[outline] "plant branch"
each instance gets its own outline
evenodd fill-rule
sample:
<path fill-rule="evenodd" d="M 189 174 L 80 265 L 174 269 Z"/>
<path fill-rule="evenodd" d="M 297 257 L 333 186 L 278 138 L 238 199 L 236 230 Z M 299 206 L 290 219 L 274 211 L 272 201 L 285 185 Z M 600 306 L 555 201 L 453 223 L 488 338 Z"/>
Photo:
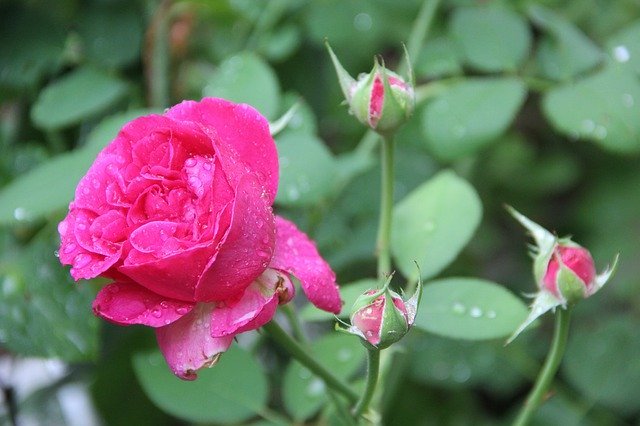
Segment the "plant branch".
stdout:
<path fill-rule="evenodd" d="M 524 426 L 528 424 L 536 410 L 546 398 L 548 389 L 560 365 L 565 349 L 568 336 L 570 317 L 570 306 L 565 309 L 560 309 L 556 312 L 555 321 L 554 334 L 551 348 L 548 354 L 543 367 L 539 374 L 535 384 L 513 425 L 516 426 Z"/>
<path fill-rule="evenodd" d="M 348 400 L 352 403 L 356 403 L 358 399 L 358 394 L 312 357 L 307 350 L 290 336 L 274 321 L 271 321 L 262 327 L 275 342 L 279 344 L 284 349 L 288 351 L 290 355 L 323 380 L 327 386 L 343 395 Z"/>

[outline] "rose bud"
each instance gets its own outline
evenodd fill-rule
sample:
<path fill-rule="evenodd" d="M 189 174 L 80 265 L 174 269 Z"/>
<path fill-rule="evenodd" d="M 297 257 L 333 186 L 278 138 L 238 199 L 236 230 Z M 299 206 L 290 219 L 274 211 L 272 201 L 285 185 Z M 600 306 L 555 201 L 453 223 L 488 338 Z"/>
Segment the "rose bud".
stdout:
<path fill-rule="evenodd" d="M 375 59 L 373 70 L 367 74 L 361 74 L 357 80 L 353 79 L 342 66 L 327 42 L 326 45 L 337 73 L 342 90 L 351 113 L 361 122 L 377 132 L 383 134 L 392 133 L 412 116 L 415 104 L 415 96 L 413 78 L 411 73 L 408 78 L 408 82 L 397 74 L 388 70 Z"/>
<path fill-rule="evenodd" d="M 371 346 L 378 349 L 383 349 L 400 340 L 408 331 L 414 322 L 421 291 L 420 283 L 413 297 L 405 302 L 397 293 L 389 289 L 390 278 L 381 290 L 368 290 L 357 299 L 352 308 L 351 315 L 351 326 L 345 331 L 363 338 L 366 346 Z"/>
<path fill-rule="evenodd" d="M 534 261 L 533 273 L 539 291 L 533 295 L 534 299 L 529 316 L 507 341 L 510 342 L 536 319 L 548 311 L 554 309 L 559 306 L 563 308 L 595 293 L 610 279 L 617 265 L 618 256 L 615 257 L 611 267 L 606 268 L 601 274 L 597 274 L 592 257 L 588 250 L 575 243 L 568 237 L 560 238 L 518 212 L 507 205 L 507 210 L 527 229 L 536 242 L 531 248 Z"/>
<path fill-rule="evenodd" d="M 576 245 L 564 245 L 558 244 L 554 251 L 543 278 L 543 283 L 545 288 L 556 296 L 565 300 L 570 303 L 589 296 L 595 287 L 596 271 L 592 257 L 588 250 Z"/>
<path fill-rule="evenodd" d="M 60 262 L 71 267 L 71 275 L 77 280 L 100 276 L 113 280 L 99 291 L 93 304 L 95 314 L 113 323 L 124 325 L 138 324 L 154 328 L 159 346 L 171 370 L 181 379 L 195 379 L 197 370 L 212 365 L 232 343 L 235 335 L 261 327 L 272 319 L 278 305 L 290 301 L 295 292 L 290 277 L 295 276 L 310 301 L 319 308 L 334 313 L 340 313 L 341 301 L 334 273 L 318 252 L 314 243 L 291 222 L 274 214 L 272 208 L 278 185 L 278 156 L 267 120 L 251 106 L 214 98 L 206 98 L 199 102 L 185 101 L 160 114 L 140 117 L 126 124 L 98 156 L 78 185 L 67 215 L 58 228 L 61 237 Z"/>

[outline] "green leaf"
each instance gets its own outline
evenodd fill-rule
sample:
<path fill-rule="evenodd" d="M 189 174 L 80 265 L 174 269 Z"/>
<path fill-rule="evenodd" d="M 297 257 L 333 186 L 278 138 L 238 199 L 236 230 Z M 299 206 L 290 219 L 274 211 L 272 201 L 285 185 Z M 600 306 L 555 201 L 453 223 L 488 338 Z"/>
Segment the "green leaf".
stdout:
<path fill-rule="evenodd" d="M 462 72 L 460 53 L 458 45 L 448 37 L 441 37 L 428 41 L 420 53 L 415 65 L 415 73 L 419 76 L 429 77 L 431 78 L 444 76 L 461 74 Z"/>
<path fill-rule="evenodd" d="M 414 262 L 418 263 L 423 279 L 434 276 L 452 262 L 472 236 L 480 221 L 482 213 L 481 203 L 473 187 L 450 171 L 442 171 L 414 190 L 395 207 L 392 228 L 391 250 L 399 270 L 407 277 L 417 277 L 417 269 Z"/>
<path fill-rule="evenodd" d="M 533 22 L 548 35 L 540 41 L 536 55 L 536 60 L 542 74 L 547 77 L 558 80 L 567 80 L 592 68 L 602 61 L 604 57 L 603 53 L 589 38 L 570 22 L 554 12 L 541 6 L 534 5 L 529 8 L 528 13 Z"/>
<path fill-rule="evenodd" d="M 115 137 L 124 124 L 137 117 L 153 113 L 158 111 L 143 109 L 139 109 L 121 113 L 108 117 L 98 124 L 90 134 L 84 147 L 72 152 L 59 155 L 38 166 L 26 173 L 21 175 L 0 189 L 0 225 L 11 224 L 21 221 L 29 221 L 38 219 L 51 213 L 65 208 L 74 196 L 76 186 L 80 179 L 84 176 L 99 152 Z M 45 185 L 44 182 L 55 182 L 55 185 Z"/>
<path fill-rule="evenodd" d="M 196 381 L 183 381 L 171 373 L 160 351 L 144 352 L 134 355 L 133 360 L 134 371 L 147 396 L 161 409 L 183 420 L 204 423 L 235 423 L 244 421 L 263 411 L 266 407 L 268 395 L 268 384 L 263 370 L 250 354 L 234 344 L 213 368 L 200 370 Z"/>
<path fill-rule="evenodd" d="M 606 43 L 607 51 L 613 60 L 633 70 L 636 74 L 640 75 L 640 21 L 636 21 L 635 23 L 621 30 L 610 38 Z"/>
<path fill-rule="evenodd" d="M 74 124 L 103 111 L 127 94 L 127 85 L 119 79 L 91 67 L 81 67 L 48 85 L 39 95 L 31 110 L 31 118 L 37 127 L 51 130 L 63 128 Z"/>
<path fill-rule="evenodd" d="M 453 160 L 476 152 L 498 137 L 509 127 L 525 98 L 526 92 L 525 86 L 520 80 L 513 78 L 473 78 L 456 84 L 425 107 L 422 119 L 424 133 L 428 147 L 436 156 L 444 160 Z"/>
<path fill-rule="evenodd" d="M 254 107 L 263 115 L 270 119 L 275 119 L 278 113 L 280 105 L 280 90 L 277 78 L 275 73 L 264 60 L 252 53 L 244 52 L 231 57 L 222 62 L 209 82 L 203 90 L 203 95 L 224 98 L 236 102 L 246 103 Z"/>
<path fill-rule="evenodd" d="M 543 110 L 547 118 L 557 130 L 572 138 L 582 138 L 594 141 L 604 148 L 616 152 L 637 152 L 640 148 L 640 83 L 635 75 L 629 70 L 622 67 L 611 66 L 598 73 L 581 80 L 574 84 L 568 84 L 554 89 L 546 94 L 543 100 Z"/>
<path fill-rule="evenodd" d="M 462 8 L 455 9 L 450 22 L 450 33 L 460 42 L 467 63 L 473 67 L 484 72 L 513 71 L 519 67 L 527 56 L 531 45 L 531 37 L 527 23 L 521 16 L 505 8 L 493 6 Z"/>
<path fill-rule="evenodd" d="M 350 311 L 357 298 L 369 289 L 377 289 L 379 285 L 378 281 L 374 279 L 364 279 L 340 286 L 340 295 L 344 303 L 343 308 L 339 316 L 341 318 L 345 318 L 350 316 Z M 336 317 L 331 313 L 321 310 L 311 304 L 307 304 L 299 313 L 300 318 L 305 321 L 325 321 L 332 320 Z"/>
<path fill-rule="evenodd" d="M 315 413 L 326 403 L 328 390 L 322 380 L 314 375 L 305 367 L 296 361 L 292 361 L 285 373 L 283 385 L 283 395 L 285 407 L 295 420 L 302 421 Z M 330 368 L 333 374 L 342 379 L 347 379 L 361 366 L 365 356 L 365 351 L 358 338 L 350 335 L 330 334 L 315 342 L 311 347 L 310 351 L 321 364 Z"/>
<path fill-rule="evenodd" d="M 0 17 L 0 40 L 2 40 L 2 48 L 0 54 L 0 85 L 19 89 L 34 85 L 48 72 L 53 71 L 59 64 L 65 41 L 65 32 L 50 16 L 36 11 L 19 8 L 3 7 Z"/>
<path fill-rule="evenodd" d="M 78 182 L 86 172 L 94 157 L 85 156 L 83 151 L 79 151 L 60 155 L 22 175 L 12 181 L 0 190 L 0 225 L 13 224 L 22 221 L 30 221 L 35 220 L 52 212 L 63 209 L 72 199 Z"/>
<path fill-rule="evenodd" d="M 624 413 L 630 414 L 640 409 L 640 401 L 637 397 L 640 391 L 640 362 L 638 362 L 638 353 L 640 353 L 640 335 L 637 331 L 637 319 L 631 316 L 619 316 L 610 318 L 600 318 L 590 326 L 574 331 L 569 340 L 563 364 L 563 369 L 569 382 L 591 401 L 604 404 Z"/>
<path fill-rule="evenodd" d="M 426 331 L 447 337 L 474 340 L 494 339 L 508 337 L 525 319 L 528 312 L 527 308 L 522 301 L 502 286 L 488 281 L 472 278 L 449 278 L 431 282 L 423 287 L 422 301 L 419 307 L 414 326 Z"/>
<path fill-rule="evenodd" d="M 0 346 L 23 356 L 59 358 L 71 362 L 85 361 L 93 358 L 97 355 L 98 341 L 98 320 L 93 315 L 91 308 L 94 292 L 85 281 L 79 285 L 74 283 L 67 270 L 61 267 L 54 254 L 58 246 L 58 238 L 49 236 L 39 238 L 23 248 L 11 247 L 0 258 Z M 55 229 L 52 225 L 47 235 L 52 235 Z"/>
<path fill-rule="evenodd" d="M 279 156 L 280 172 L 279 188 L 276 201 L 279 205 L 295 206 L 314 205 L 321 201 L 333 188 L 337 171 L 336 161 L 323 142 L 311 134 L 299 131 L 286 131 L 277 137 L 277 147 Z"/>
<path fill-rule="evenodd" d="M 87 2 L 86 7 L 78 18 L 78 32 L 82 40 L 82 51 L 89 61 L 96 65 L 110 68 L 124 66 L 139 58 L 142 39 L 142 26 L 139 13 L 132 4 L 123 3 L 115 7 L 109 4 L 96 2 Z"/>

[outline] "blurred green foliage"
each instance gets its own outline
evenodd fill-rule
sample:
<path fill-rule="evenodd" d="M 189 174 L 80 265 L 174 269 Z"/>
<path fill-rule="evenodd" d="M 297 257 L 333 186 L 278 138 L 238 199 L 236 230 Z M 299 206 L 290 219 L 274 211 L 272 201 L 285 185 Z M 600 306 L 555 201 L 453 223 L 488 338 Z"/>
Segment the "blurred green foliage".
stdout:
<path fill-rule="evenodd" d="M 274 121 L 298 100 L 301 104 L 288 127 L 276 137 L 281 163 L 281 184 L 277 202 L 279 213 L 293 219 L 314 238 L 346 287 L 346 299 L 351 301 L 376 273 L 374 252 L 380 181 L 375 141 L 347 112 L 323 42 L 326 37 L 351 74 L 370 70 L 373 56 L 380 53 L 392 70 L 400 61 L 422 1 L 368 0 L 164 0 L 3 0 L 0 6 L 0 353 L 15 360 L 30 356 L 59 358 L 71 364 L 67 381 L 90 383 L 93 400 L 105 424 L 184 424 L 179 421 L 258 424 L 286 423 L 288 419 L 335 422 L 335 412 L 320 409 L 328 396 L 320 384 L 257 336 L 229 352 L 210 374 L 195 385 L 181 383 L 165 370 L 148 329 L 122 330 L 96 321 L 89 307 L 98 282 L 74 284 L 57 262 L 55 226 L 73 195 L 73 189 L 95 156 L 127 120 L 187 99 L 217 96 L 250 103 Z M 391 368 L 380 403 L 386 424 L 503 424 L 511 420 L 537 371 L 551 336 L 549 317 L 505 349 L 501 340 L 481 342 L 448 339 L 425 331 L 460 337 L 465 328 L 437 297 L 438 285 L 464 282 L 453 277 L 476 277 L 503 285 L 516 294 L 534 291 L 523 233 L 501 208 L 506 202 L 561 235 L 569 233 L 592 251 L 599 270 L 620 251 L 620 270 L 603 292 L 577 306 L 568 351 L 550 402 L 540 410 L 535 424 L 620 425 L 640 422 L 639 334 L 640 308 L 640 23 L 640 7 L 636 0 L 532 0 L 504 1 L 441 0 L 428 35 L 412 57 L 420 101 L 413 119 L 398 133 L 394 256 L 399 272 L 411 278 L 414 258 L 424 263 L 423 276 L 449 279 L 435 283 L 423 310 L 435 318 L 412 332 L 391 356 Z M 323 362 L 345 364 L 339 373 L 350 377 L 361 364 L 341 338 L 325 337 L 317 343 Z M 331 329 L 331 318 L 300 305 L 308 334 L 314 341 Z M 57 385 L 17 405 L 18 413 L 53 409 Z M 464 294 L 490 311 L 494 288 Z M 0 376 L 3 388 L 12 384 Z M 0 414 L 7 421 L 6 403 Z"/>

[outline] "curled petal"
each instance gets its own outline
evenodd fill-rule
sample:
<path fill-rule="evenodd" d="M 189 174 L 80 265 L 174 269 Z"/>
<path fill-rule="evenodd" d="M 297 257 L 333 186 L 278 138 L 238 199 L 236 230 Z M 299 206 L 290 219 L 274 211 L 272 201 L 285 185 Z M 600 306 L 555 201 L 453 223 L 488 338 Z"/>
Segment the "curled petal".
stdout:
<path fill-rule="evenodd" d="M 193 304 L 163 297 L 152 292 L 143 287 L 131 282 L 117 282 L 107 285 L 101 289 L 93 303 L 93 309 L 95 314 L 107 320 L 120 325 L 140 324 L 152 327 L 161 327 L 173 323 L 193 309 Z"/>
<path fill-rule="evenodd" d="M 233 335 L 258 328 L 271 320 L 275 313 L 279 300 L 279 296 L 284 289 L 288 289 L 291 285 L 289 278 L 273 269 L 268 269 L 250 285 L 238 301 L 220 303 L 217 308 L 213 310 L 211 317 L 211 336 L 218 337 Z"/>
<path fill-rule="evenodd" d="M 186 380 L 194 380 L 197 376 L 196 372 L 201 368 L 214 366 L 220 355 L 228 349 L 233 340 L 233 336 L 211 338 L 209 326 L 211 314 L 216 305 L 211 303 L 198 303 L 192 311 L 172 324 L 156 329 L 156 335 L 159 346 L 169 366 L 175 375 Z"/>
<path fill-rule="evenodd" d="M 332 313 L 339 314 L 342 305 L 335 275 L 326 261 L 320 256 L 314 243 L 292 223 L 276 215 L 276 239 L 275 252 L 269 267 L 290 273 L 298 278 L 305 293 L 311 302 L 319 308 Z"/>
<path fill-rule="evenodd" d="M 246 104 L 235 104 L 223 99 L 215 98 L 206 98 L 199 102 L 185 101 L 173 107 L 166 112 L 166 116 L 179 120 L 185 120 L 201 123 L 216 136 L 224 169 L 237 171 L 230 176 L 233 184 L 237 184 L 245 172 L 238 169 L 235 163 L 240 160 L 249 167 L 250 171 L 258 176 L 260 185 L 266 189 L 268 201 L 272 204 L 276 194 L 278 185 L 278 158 L 275 144 L 270 134 L 268 122 L 258 111 Z"/>
<path fill-rule="evenodd" d="M 273 254 L 273 249 L 275 241 L 273 215 L 267 200 L 261 196 L 263 190 L 253 176 L 249 174 L 242 179 L 237 187 L 231 224 L 221 243 L 219 251 L 211 261 L 202 275 L 196 287 L 196 299 L 202 301 L 223 301 L 239 296 L 266 268 Z"/>

